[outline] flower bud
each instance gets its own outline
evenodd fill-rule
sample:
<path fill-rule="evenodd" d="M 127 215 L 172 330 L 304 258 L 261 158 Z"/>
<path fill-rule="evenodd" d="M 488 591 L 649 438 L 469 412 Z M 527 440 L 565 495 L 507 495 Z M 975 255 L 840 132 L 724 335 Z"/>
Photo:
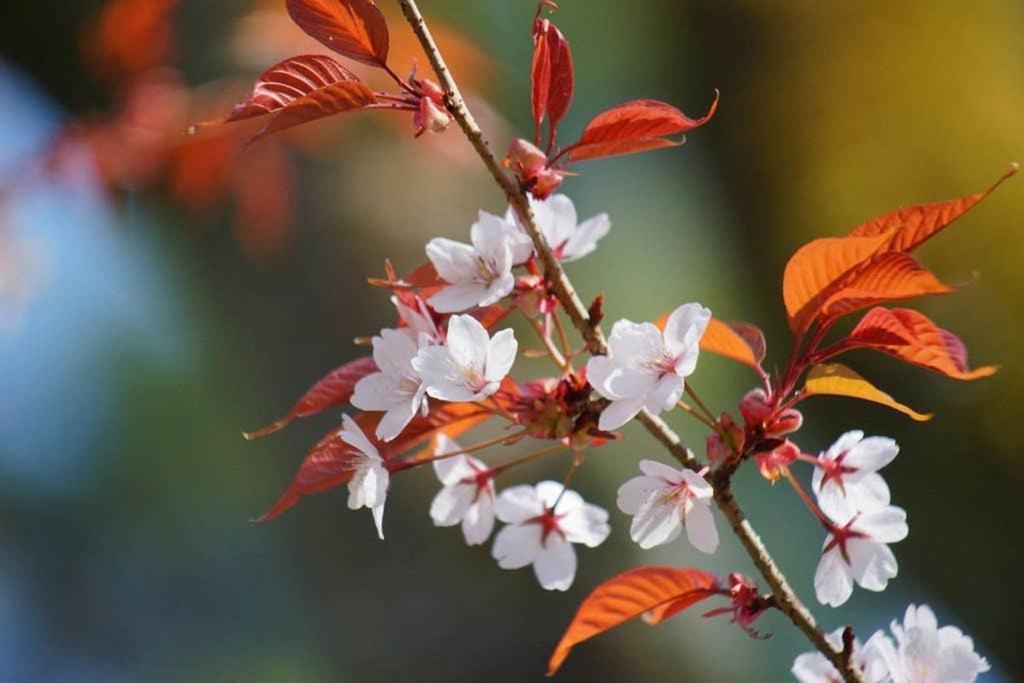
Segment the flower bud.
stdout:
<path fill-rule="evenodd" d="M 745 395 L 740 403 L 739 408 L 740 412 L 743 417 L 745 422 L 748 427 L 762 427 L 772 411 L 772 409 L 768 402 L 766 392 L 760 388 L 754 388 Z"/>
<path fill-rule="evenodd" d="M 780 410 L 773 408 L 764 389 L 757 388 L 748 392 L 741 401 L 739 408 L 741 413 L 748 428 L 760 428 L 766 438 L 780 437 L 797 431 L 802 425 L 802 415 L 798 410 L 791 408 Z"/>
<path fill-rule="evenodd" d="M 755 459 L 759 470 L 764 477 L 773 482 L 782 476 L 783 469 L 796 460 L 802 452 L 796 445 L 787 439 L 786 441 L 772 450 L 756 454 Z"/>
<path fill-rule="evenodd" d="M 706 438 L 706 454 L 709 462 L 714 465 L 719 461 L 743 452 L 745 436 L 743 431 L 728 413 L 722 413 L 718 421 L 725 434 L 725 439 L 717 432 Z"/>
<path fill-rule="evenodd" d="M 536 199 L 544 199 L 551 195 L 561 184 L 563 180 L 562 172 L 546 167 L 547 160 L 545 154 L 538 148 L 526 140 L 519 138 L 511 142 L 506 158 L 501 162 L 519 177 L 521 183 Z"/>

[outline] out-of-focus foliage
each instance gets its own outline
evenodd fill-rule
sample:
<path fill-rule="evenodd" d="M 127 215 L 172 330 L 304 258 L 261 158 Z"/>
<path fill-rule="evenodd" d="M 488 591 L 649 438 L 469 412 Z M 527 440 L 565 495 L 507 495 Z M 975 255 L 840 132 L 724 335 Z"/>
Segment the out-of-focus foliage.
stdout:
<path fill-rule="evenodd" d="M 275 522 L 247 524 L 274 500 L 307 448 L 338 416 L 317 416 L 257 443 L 243 442 L 239 432 L 274 418 L 326 370 L 363 354 L 350 343 L 392 321 L 386 295 L 363 285 L 388 255 L 404 270 L 423 261 L 422 244 L 436 234 L 462 239 L 479 208 L 501 211 L 501 197 L 455 130 L 413 141 L 405 115 L 325 120 L 241 150 L 256 127 L 186 137 L 187 122 L 219 116 L 243 97 L 260 70 L 292 54 L 324 51 L 288 21 L 283 2 L 44 1 L 6 6 L 0 19 L 0 369 L 6 385 L 0 409 L 0 610 L 2 667 L 8 679 L 291 680 L 527 680 L 541 676 L 553 646 L 584 595 L 612 573 L 641 564 L 693 565 L 696 558 L 682 545 L 641 553 L 628 541 L 626 518 L 613 511 L 610 541 L 588 556 L 569 594 L 542 594 L 527 573 L 502 573 L 483 549 L 466 550 L 457 534 L 432 526 L 426 510 L 438 484 L 426 471 L 397 478 L 388 511 L 389 542 L 379 544 L 367 518 L 345 510 L 343 493 L 315 496 Z M 557 126 L 568 141 L 582 131 L 591 113 L 635 97 L 654 97 L 699 112 L 714 87 L 723 93 L 717 115 L 680 151 L 594 162 L 568 188 L 584 215 L 608 210 L 614 227 L 596 254 L 571 269 L 584 296 L 605 290 L 607 318 L 651 319 L 685 300 L 703 301 L 723 320 L 748 319 L 768 333 L 770 369 L 790 337 L 778 295 L 784 264 L 797 246 L 815 237 L 840 234 L 893 206 L 939 200 L 978 190 L 1024 153 L 1024 7 L 1009 0 L 830 3 L 750 0 L 624 3 L 562 2 L 557 23 L 572 45 L 576 79 L 572 108 Z M 822 448 L 854 426 L 897 438 L 902 453 L 888 470 L 895 498 L 908 511 L 912 534 L 900 547 L 900 576 L 882 596 L 862 594 L 841 615 L 816 609 L 828 630 L 849 620 L 864 635 L 897 615 L 910 600 L 936 605 L 942 622 L 961 625 L 1007 681 L 1024 675 L 1012 611 L 1021 601 L 1017 492 L 1024 478 L 1016 427 L 1024 377 L 1019 351 L 1024 294 L 1019 272 L 1024 194 L 1017 179 L 962 219 L 957 229 L 920 252 L 942 281 L 970 286 L 921 308 L 940 327 L 955 330 L 971 350 L 972 367 L 1001 364 L 995 376 L 965 384 L 859 350 L 856 367 L 935 420 L 917 425 L 885 408 L 839 400 L 807 404 L 804 449 Z M 780 679 L 804 643 L 785 621 L 767 613 L 758 629 L 776 634 L 770 645 L 748 639 L 724 622 L 685 613 L 655 630 L 630 624 L 580 647 L 558 675 L 565 680 L 737 680 Z M 424 8 L 495 149 L 531 133 L 530 30 L 536 3 L 442 0 Z M 808 596 L 821 535 L 792 496 L 749 472 L 737 484 L 753 519 L 801 595 Z M 573 486 L 612 510 L 615 489 L 654 448 L 639 430 L 587 461 Z M 758 380 L 750 370 L 707 355 L 692 380 L 715 409 L 729 409 Z M 380 0 L 391 29 L 390 62 L 404 73 L 419 50 L 392 3 Z M 735 543 L 725 541 L 715 569 L 750 570 Z M 701 432 L 677 420 L 687 442 L 699 446 Z M 539 463 L 523 472 L 524 481 L 552 475 Z"/>

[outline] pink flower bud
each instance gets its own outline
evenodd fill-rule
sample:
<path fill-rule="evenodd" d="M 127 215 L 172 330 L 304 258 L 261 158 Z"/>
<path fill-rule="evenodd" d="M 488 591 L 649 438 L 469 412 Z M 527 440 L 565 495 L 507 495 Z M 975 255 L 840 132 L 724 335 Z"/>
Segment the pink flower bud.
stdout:
<path fill-rule="evenodd" d="M 748 427 L 763 427 L 765 422 L 771 414 L 772 409 L 768 402 L 767 394 L 763 389 L 755 388 L 748 392 L 740 402 L 739 409 Z"/>
<path fill-rule="evenodd" d="M 774 482 L 782 475 L 783 469 L 796 460 L 802 451 L 791 441 L 787 440 L 772 450 L 756 454 L 755 459 L 762 476 Z"/>
<path fill-rule="evenodd" d="M 419 109 L 415 112 L 413 121 L 416 128 L 416 137 L 427 131 L 434 133 L 439 133 L 445 131 L 452 121 L 451 115 L 430 97 L 422 97 L 419 101 Z"/>
<path fill-rule="evenodd" d="M 802 416 L 800 412 L 791 408 L 780 410 L 773 408 L 766 393 L 763 389 L 757 388 L 748 392 L 742 400 L 739 407 L 748 428 L 756 428 L 762 430 L 763 436 L 767 438 L 780 437 L 798 430 L 802 425 Z"/>
<path fill-rule="evenodd" d="M 525 189 L 538 199 L 544 199 L 551 195 L 563 182 L 563 172 L 546 167 L 547 160 L 545 154 L 538 148 L 526 140 L 520 138 L 512 141 L 506 157 L 502 163 L 516 174 Z"/>

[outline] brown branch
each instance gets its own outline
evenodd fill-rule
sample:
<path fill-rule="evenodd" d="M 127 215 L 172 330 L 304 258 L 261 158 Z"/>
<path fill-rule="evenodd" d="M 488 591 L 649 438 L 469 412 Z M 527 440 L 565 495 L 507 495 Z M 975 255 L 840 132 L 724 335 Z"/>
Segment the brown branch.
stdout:
<path fill-rule="evenodd" d="M 493 153 L 466 104 L 414 0 L 398 0 L 403 13 L 420 42 L 445 92 L 445 104 L 497 184 L 503 191 L 533 242 L 552 290 L 592 354 L 608 355 L 609 351 L 604 335 L 599 325 L 591 322 L 585 307 L 538 227 L 529 205 L 527 196 L 517 179 L 506 171 Z M 810 613 L 795 594 L 781 571 L 746 518 L 732 495 L 728 477 L 714 480 L 716 503 L 767 583 L 771 587 L 775 605 L 839 671 L 847 683 L 865 683 L 862 673 L 843 656 L 843 652 L 830 644 Z M 644 410 L 636 418 L 683 466 L 696 470 L 700 468 L 700 463 L 665 422 Z"/>

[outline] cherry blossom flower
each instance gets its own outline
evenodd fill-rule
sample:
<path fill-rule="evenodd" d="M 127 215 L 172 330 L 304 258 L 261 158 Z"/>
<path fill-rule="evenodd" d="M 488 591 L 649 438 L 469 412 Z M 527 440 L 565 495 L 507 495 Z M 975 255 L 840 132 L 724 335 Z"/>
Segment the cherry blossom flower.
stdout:
<path fill-rule="evenodd" d="M 407 334 L 413 342 L 420 343 L 421 335 L 426 337 L 427 341 L 432 344 L 442 343 L 442 337 L 431 315 L 422 299 L 418 295 L 414 297 L 415 307 L 406 304 L 398 296 L 392 296 L 391 301 L 396 308 L 400 319 L 406 326 L 398 328 Z"/>
<path fill-rule="evenodd" d="M 888 672 L 886 663 L 883 658 L 882 650 L 888 639 L 880 629 L 874 633 L 863 646 L 858 639 L 855 638 L 851 658 L 852 663 L 860 669 L 868 683 L 881 683 L 888 680 Z M 799 683 L 842 683 L 843 678 L 827 658 L 819 650 L 800 654 L 794 661 L 791 671 Z M 827 640 L 835 647 L 842 649 L 842 627 L 826 635 Z"/>
<path fill-rule="evenodd" d="M 573 203 L 567 195 L 558 194 L 543 200 L 530 198 L 530 204 L 536 223 L 555 255 L 563 262 L 575 261 L 593 252 L 597 246 L 597 242 L 609 232 L 611 226 L 608 215 L 603 212 L 577 225 L 577 214 Z M 517 232 L 525 238 L 529 248 L 528 258 L 533 252 L 532 243 L 519 224 L 513 209 L 509 207 L 505 217 L 506 222 L 516 227 Z M 525 258 L 515 263 L 524 262 Z"/>
<path fill-rule="evenodd" d="M 815 574 L 814 583 L 817 598 L 823 604 L 838 607 L 847 601 L 851 594 L 854 581 L 866 590 L 877 591 L 884 590 L 889 580 L 897 575 L 898 564 L 888 544 L 903 540 L 908 534 L 905 510 L 895 506 L 888 506 L 882 509 L 855 513 L 848 517 L 841 517 L 832 521 L 838 522 L 823 544 L 823 553 Z"/>
<path fill-rule="evenodd" d="M 844 434 L 824 453 L 819 456 L 819 461 L 813 473 L 812 486 L 821 507 L 829 517 L 850 517 L 856 512 L 883 508 L 890 503 L 890 492 L 885 480 L 876 472 L 892 461 L 900 451 L 894 440 L 883 437 L 865 437 L 863 431 L 855 430 Z"/>
<path fill-rule="evenodd" d="M 362 378 L 356 383 L 351 400 L 352 405 L 362 410 L 386 411 L 378 424 L 375 432 L 378 439 L 388 441 L 398 436 L 418 412 L 426 415 L 428 408 L 425 398 L 426 387 L 411 363 L 418 353 L 417 345 L 405 334 L 397 330 L 385 329 L 372 340 L 374 361 L 380 370 Z"/>
<path fill-rule="evenodd" d="M 622 511 L 634 516 L 630 531 L 631 538 L 644 549 L 673 542 L 685 526 L 690 543 L 701 552 L 711 554 L 717 550 L 719 538 L 710 507 L 713 492 L 712 488 L 702 475 L 687 469 L 678 470 L 659 462 L 644 459 L 639 464 L 643 475 L 630 479 L 618 489 L 617 504 Z"/>
<path fill-rule="evenodd" d="M 342 415 L 343 426 L 338 435 L 343 441 L 356 449 L 351 455 L 350 467 L 355 473 L 348 483 L 349 496 L 348 507 L 353 510 L 365 507 L 370 509 L 377 529 L 379 538 L 383 540 L 382 520 L 389 482 L 389 472 L 377 450 L 367 438 L 359 426 L 347 415 Z"/>
<path fill-rule="evenodd" d="M 428 395 L 446 401 L 474 401 L 481 400 L 494 393 L 513 365 L 518 348 L 512 329 L 505 329 L 490 337 L 481 323 L 470 315 L 454 315 L 449 320 L 445 346 L 428 346 L 421 348 L 410 364 L 423 380 Z"/>
<path fill-rule="evenodd" d="M 498 519 L 507 524 L 496 536 L 491 554 L 503 569 L 518 569 L 531 564 L 540 585 L 547 590 L 567 590 L 573 582 L 577 565 L 576 554 L 572 544 L 580 543 L 592 548 L 601 544 L 609 536 L 608 514 L 604 509 L 585 502 L 579 494 L 554 481 L 543 481 L 535 486 L 521 485 L 504 490 L 497 498 L 495 509 Z"/>
<path fill-rule="evenodd" d="M 434 460 L 433 467 L 443 487 L 434 498 L 430 507 L 430 515 L 436 526 L 447 527 L 461 523 L 463 534 L 468 545 L 480 545 L 490 537 L 495 521 L 495 490 L 492 473 L 483 462 L 469 455 L 463 454 Z M 440 433 L 434 453 L 435 457 L 460 451 L 462 447 L 445 435 Z"/>
<path fill-rule="evenodd" d="M 434 238 L 426 245 L 426 254 L 440 276 L 448 285 L 428 299 L 428 303 L 437 311 L 443 313 L 457 312 L 478 306 L 485 306 L 495 303 L 512 292 L 516 281 L 511 271 L 513 264 L 513 255 L 509 227 L 501 217 L 481 211 L 478 219 L 471 229 L 471 245 L 444 238 Z"/>
<path fill-rule="evenodd" d="M 682 395 L 685 378 L 695 370 L 699 352 L 699 344 L 712 313 L 699 304 L 691 303 L 679 307 L 670 315 L 663 332 L 651 323 L 635 323 L 622 319 L 615 323 L 608 341 L 612 356 L 595 355 L 587 364 L 588 379 L 594 388 L 612 403 L 602 412 L 599 421 L 599 428 L 606 431 L 620 427 L 631 419 L 643 408 L 655 414 L 672 408 Z"/>
<path fill-rule="evenodd" d="M 970 683 L 976 680 L 979 674 L 990 670 L 988 662 L 974 651 L 973 640 L 957 628 L 952 626 L 939 627 L 934 613 L 927 605 L 917 606 L 912 604 L 907 608 L 902 625 L 896 621 L 891 622 L 891 629 L 896 641 L 895 647 L 887 637 L 882 650 L 894 683 Z"/>

